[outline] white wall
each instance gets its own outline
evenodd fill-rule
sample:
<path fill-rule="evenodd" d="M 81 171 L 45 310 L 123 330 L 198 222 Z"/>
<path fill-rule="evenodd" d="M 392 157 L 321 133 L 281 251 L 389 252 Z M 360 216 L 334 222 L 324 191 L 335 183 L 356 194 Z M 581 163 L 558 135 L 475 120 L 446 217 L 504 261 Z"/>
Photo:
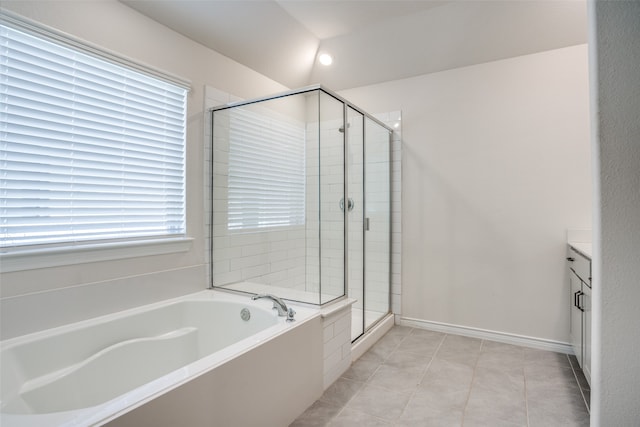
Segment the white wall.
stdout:
<path fill-rule="evenodd" d="M 188 96 L 187 141 L 187 234 L 195 239 L 189 250 L 182 253 L 117 260 L 13 272 L 1 273 L 0 286 L 1 338 L 5 338 L 94 316 L 206 288 L 204 251 L 205 245 L 203 193 L 204 153 L 203 128 L 203 93 L 206 83 L 243 98 L 252 98 L 286 90 L 283 86 L 154 22 L 115 0 L 97 1 L 2 1 L 2 8 L 19 14 L 121 55 L 163 70 L 191 81 L 192 89 Z"/>
<path fill-rule="evenodd" d="M 591 221 L 587 46 L 581 45 L 561 49 L 370 86 L 342 91 L 341 95 L 370 112 L 402 110 L 403 162 L 402 189 L 402 317 L 567 342 L 569 333 L 569 291 L 565 273 L 566 229 L 590 229 Z"/>
<path fill-rule="evenodd" d="M 595 198 L 594 209 L 593 312 L 592 388 L 591 426 L 640 426 L 640 315 L 638 309 L 640 298 L 640 27 L 640 1 L 596 1 L 590 3 L 590 53 L 592 108 Z"/>

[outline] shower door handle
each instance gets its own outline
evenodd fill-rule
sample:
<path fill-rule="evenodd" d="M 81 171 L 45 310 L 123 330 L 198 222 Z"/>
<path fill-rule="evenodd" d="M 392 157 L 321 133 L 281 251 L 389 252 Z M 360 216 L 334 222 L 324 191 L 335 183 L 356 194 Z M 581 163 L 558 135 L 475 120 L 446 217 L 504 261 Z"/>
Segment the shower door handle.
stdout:
<path fill-rule="evenodd" d="M 370 217 L 369 219 L 368 217 L 364 219 L 364 229 L 365 231 L 369 231 L 370 229 Z"/>
<path fill-rule="evenodd" d="M 354 206 L 354 202 L 352 198 L 348 198 L 347 207 L 347 208 L 349 212 L 353 210 Z M 344 199 L 343 197 L 340 201 L 339 205 L 342 212 L 343 211 L 344 213 Z"/>

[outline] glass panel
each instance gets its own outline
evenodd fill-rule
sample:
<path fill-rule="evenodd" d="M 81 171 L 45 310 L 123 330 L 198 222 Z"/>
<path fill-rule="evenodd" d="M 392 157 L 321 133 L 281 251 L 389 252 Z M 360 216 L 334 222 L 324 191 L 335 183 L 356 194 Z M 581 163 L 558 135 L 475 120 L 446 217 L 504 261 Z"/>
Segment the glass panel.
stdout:
<path fill-rule="evenodd" d="M 363 155 L 364 131 L 364 115 L 348 106 L 347 113 L 348 130 L 347 135 L 348 197 L 349 208 L 347 216 L 348 224 L 348 296 L 357 300 L 352 309 L 351 340 L 354 340 L 364 333 L 364 322 L 363 313 L 364 291 L 363 280 L 364 260 L 363 256 L 364 242 L 363 228 L 364 208 Z"/>
<path fill-rule="evenodd" d="M 390 306 L 390 167 L 390 131 L 372 120 L 365 118 L 365 165 L 364 169 L 365 207 L 365 220 L 364 271 L 365 289 L 364 293 L 365 309 L 364 315 L 365 321 L 365 330 L 389 312 Z"/>
<path fill-rule="evenodd" d="M 345 291 L 344 280 L 345 215 L 339 204 L 344 197 L 345 178 L 344 173 L 344 106 L 342 102 L 323 92 L 320 92 L 320 122 L 319 131 L 320 135 L 319 166 L 320 193 L 320 302 L 323 304 L 344 295 Z"/>
<path fill-rule="evenodd" d="M 319 91 L 313 91 L 213 112 L 212 263 L 212 285 L 250 293 L 272 293 L 282 298 L 315 304 L 319 304 L 319 272 L 318 170 L 319 151 L 318 116 Z"/>

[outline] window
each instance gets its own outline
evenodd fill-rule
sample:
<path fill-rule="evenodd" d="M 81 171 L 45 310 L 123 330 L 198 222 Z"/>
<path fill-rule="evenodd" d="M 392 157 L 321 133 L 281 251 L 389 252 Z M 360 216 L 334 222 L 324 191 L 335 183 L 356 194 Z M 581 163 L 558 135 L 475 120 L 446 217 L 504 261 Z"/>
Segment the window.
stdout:
<path fill-rule="evenodd" d="M 230 109 L 229 131 L 228 230 L 255 231 L 267 228 L 300 225 L 305 224 L 305 131 L 304 124 L 271 117 L 267 114 L 259 113 L 241 108 Z"/>
<path fill-rule="evenodd" d="M 185 145 L 186 87 L 51 38 L 0 23 L 0 227 L 0 247 L 7 248 L 40 245 L 66 246 L 76 242 L 108 242 L 185 236 Z"/>

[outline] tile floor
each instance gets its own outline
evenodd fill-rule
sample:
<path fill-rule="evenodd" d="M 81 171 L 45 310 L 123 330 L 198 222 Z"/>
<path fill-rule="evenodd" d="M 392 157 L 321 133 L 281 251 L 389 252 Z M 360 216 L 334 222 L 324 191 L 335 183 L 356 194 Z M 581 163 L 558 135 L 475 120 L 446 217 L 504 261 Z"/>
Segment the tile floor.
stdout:
<path fill-rule="evenodd" d="M 572 368 L 573 359 L 564 354 L 538 350 L 478 339 L 406 327 L 395 326 L 366 353 L 309 408 L 290 427 L 337 426 L 373 427 L 380 426 L 408 427 L 423 426 L 482 426 L 493 427 L 506 426 L 545 427 L 589 425 L 589 415 L 583 395 L 588 399 L 589 389 L 581 371 Z"/>

